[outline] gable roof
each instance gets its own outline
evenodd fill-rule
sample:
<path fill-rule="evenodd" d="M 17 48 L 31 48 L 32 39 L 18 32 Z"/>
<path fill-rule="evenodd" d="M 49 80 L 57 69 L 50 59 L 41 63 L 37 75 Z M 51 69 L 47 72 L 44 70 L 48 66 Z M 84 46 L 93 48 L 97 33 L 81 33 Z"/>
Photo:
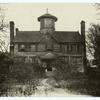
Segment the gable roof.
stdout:
<path fill-rule="evenodd" d="M 38 31 L 18 31 L 18 32 L 14 39 L 14 42 L 20 42 L 31 43 L 29 42 L 33 43 L 40 42 L 41 39 L 45 39 L 42 37 L 45 36 Z M 75 31 L 55 31 L 52 35 L 53 38 L 58 42 L 64 43 L 67 42 L 81 42 L 81 34 L 80 36 L 79 32 Z"/>
<path fill-rule="evenodd" d="M 78 31 L 55 31 L 55 34 L 54 32 L 53 36 L 58 42 L 81 42 L 81 36 Z"/>
<path fill-rule="evenodd" d="M 39 31 L 18 31 L 18 32 L 14 39 L 14 42 L 27 42 L 25 43 L 30 42 L 34 42 L 32 43 L 36 42 L 39 42 L 42 37 L 42 33 L 41 35 Z"/>

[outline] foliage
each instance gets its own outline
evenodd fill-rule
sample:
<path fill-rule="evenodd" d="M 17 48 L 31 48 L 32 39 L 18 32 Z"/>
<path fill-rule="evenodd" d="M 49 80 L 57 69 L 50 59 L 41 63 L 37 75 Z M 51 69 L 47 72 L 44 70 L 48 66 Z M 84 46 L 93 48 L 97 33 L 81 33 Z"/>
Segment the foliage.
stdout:
<path fill-rule="evenodd" d="M 8 35 L 9 31 L 8 33 L 9 30 L 8 29 L 9 25 L 8 24 L 5 20 L 5 9 L 2 9 L 0 6 L 0 51 L 5 52 L 9 51 L 8 50 L 9 44 L 9 33 Z"/>
<path fill-rule="evenodd" d="M 9 53 L 4 53 L 0 52 L 0 82 L 3 82 L 8 76 L 9 72 L 9 68 L 12 63 L 13 63 L 13 59 L 11 57 Z"/>
<path fill-rule="evenodd" d="M 19 83 L 26 83 L 31 81 L 32 80 L 39 79 L 37 78 L 43 77 L 44 73 L 44 69 L 41 67 L 42 66 L 37 64 L 33 63 L 35 64 L 31 63 L 17 62 L 12 65 L 14 66 L 11 66 L 10 70 L 11 68 L 10 77 L 11 78 L 15 80 Z"/>
<path fill-rule="evenodd" d="M 97 66 L 99 67 L 96 68 L 92 68 L 91 63 L 88 67 L 87 65 L 87 74 L 89 78 L 95 79 L 99 79 L 100 71 L 100 25 L 98 24 L 91 24 L 91 26 L 88 30 L 87 39 L 88 40 L 87 43 L 87 48 L 89 52 L 93 57 L 95 61 Z M 89 65 L 89 62 L 88 63 Z"/>
<path fill-rule="evenodd" d="M 42 66 L 36 63 L 32 63 L 18 62 L 20 61 L 14 62 L 13 60 L 9 54 L 7 53 L 1 53 L 0 58 L 1 62 L 0 63 L 0 76 L 1 76 L 1 72 L 3 77 L 1 77 L 0 78 L 1 83 L 0 84 L 0 85 L 4 85 L 0 88 L 0 95 L 9 96 L 19 96 L 19 92 L 21 96 L 28 96 L 35 92 L 36 88 L 36 86 L 37 86 L 39 82 L 39 78 L 43 78 L 45 74 L 44 69 L 41 67 Z M 13 90 L 13 94 L 12 92 Z"/>
<path fill-rule="evenodd" d="M 94 58 L 95 59 L 97 60 L 97 64 L 100 60 L 100 56 L 99 58 L 100 54 L 100 50 L 99 52 L 100 46 L 100 36 L 99 38 L 100 34 L 100 25 L 99 24 L 95 25 L 97 24 L 91 24 L 91 26 L 88 31 L 87 38 L 87 47 L 88 51 Z"/>
<path fill-rule="evenodd" d="M 54 77 L 56 80 L 60 80 L 65 79 L 69 77 L 70 77 L 70 73 L 71 71 L 70 67 L 64 60 L 58 59 L 53 63 L 53 65 L 56 69 L 54 73 L 55 74 Z"/>

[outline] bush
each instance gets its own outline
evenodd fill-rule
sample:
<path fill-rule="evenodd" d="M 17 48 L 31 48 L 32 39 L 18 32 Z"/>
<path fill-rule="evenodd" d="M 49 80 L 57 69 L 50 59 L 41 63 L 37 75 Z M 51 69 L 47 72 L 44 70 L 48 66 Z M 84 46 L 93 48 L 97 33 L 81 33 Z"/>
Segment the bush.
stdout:
<path fill-rule="evenodd" d="M 13 65 L 13 60 L 9 53 L 6 53 L 0 52 L 0 83 L 4 81 L 5 81 L 8 76 L 9 72 L 9 68 L 12 63 Z"/>
<path fill-rule="evenodd" d="M 56 60 L 53 64 L 53 65 L 56 69 L 54 73 L 55 74 L 54 77 L 56 80 L 60 80 L 69 78 L 71 73 L 71 71 L 70 67 L 65 61 L 61 60 L 57 59 L 59 60 Z"/>
<path fill-rule="evenodd" d="M 23 63 L 19 62 L 21 63 L 17 62 L 15 63 L 14 63 L 11 69 L 12 69 L 10 74 L 10 78 L 12 78 L 18 82 L 18 83 L 22 82 L 20 83 L 26 83 L 32 80 L 37 79 L 41 77 L 43 77 L 44 73 L 44 70 L 40 65 L 31 63 Z"/>
<path fill-rule="evenodd" d="M 33 63 L 34 64 L 32 64 L 35 77 L 40 78 L 44 77 L 45 75 L 45 70 L 41 65 Z"/>
<path fill-rule="evenodd" d="M 55 74 L 54 77 L 56 80 L 66 80 L 70 78 L 70 79 L 79 78 L 77 79 L 81 78 L 84 78 L 85 77 L 84 73 L 83 73 L 76 71 L 72 71 L 73 69 L 72 68 L 74 67 L 71 66 L 63 60 L 59 59 L 57 60 L 53 63 L 53 65 L 56 69 L 54 73 Z"/>

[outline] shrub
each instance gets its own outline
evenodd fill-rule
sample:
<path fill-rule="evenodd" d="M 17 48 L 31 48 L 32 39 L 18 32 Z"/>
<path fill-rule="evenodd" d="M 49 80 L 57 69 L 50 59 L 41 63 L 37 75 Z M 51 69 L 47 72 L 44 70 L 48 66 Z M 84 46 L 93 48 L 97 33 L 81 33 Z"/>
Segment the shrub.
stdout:
<path fill-rule="evenodd" d="M 53 65 L 56 69 L 54 75 L 55 73 L 54 78 L 57 80 L 66 79 L 70 77 L 71 70 L 70 67 L 65 61 L 61 60 L 59 60 L 59 59 L 55 61 Z"/>
<path fill-rule="evenodd" d="M 27 63 L 19 62 L 21 63 L 17 62 L 15 63 L 14 63 L 11 69 L 12 69 L 10 74 L 10 78 L 11 78 L 15 79 L 19 84 L 19 82 L 24 83 L 28 82 L 34 79 L 39 79 L 37 78 L 43 77 L 44 73 L 44 69 L 41 67 L 42 66 L 34 63 Z"/>
<path fill-rule="evenodd" d="M 33 63 L 34 64 L 32 64 L 35 77 L 40 78 L 45 76 L 45 70 L 41 65 Z"/>
<path fill-rule="evenodd" d="M 6 53 L 0 52 L 0 83 L 4 81 L 5 81 L 8 76 L 9 72 L 9 68 L 12 63 L 13 65 L 13 60 L 9 53 Z"/>

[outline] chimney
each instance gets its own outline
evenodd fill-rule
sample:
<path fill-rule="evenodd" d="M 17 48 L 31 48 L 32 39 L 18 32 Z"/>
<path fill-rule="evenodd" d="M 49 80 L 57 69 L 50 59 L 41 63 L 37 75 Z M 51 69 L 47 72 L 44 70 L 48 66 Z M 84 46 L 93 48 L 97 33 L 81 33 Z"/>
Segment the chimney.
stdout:
<path fill-rule="evenodd" d="M 10 44 L 12 45 L 13 44 L 14 34 L 14 22 L 12 21 L 10 21 Z"/>
<path fill-rule="evenodd" d="M 83 60 L 84 68 L 84 72 L 86 72 L 86 49 L 85 36 L 85 21 L 81 21 L 81 39 L 83 46 Z"/>
<path fill-rule="evenodd" d="M 14 22 L 12 21 L 10 21 L 10 54 L 13 55 L 14 51 L 13 38 L 14 40 Z"/>
<path fill-rule="evenodd" d="M 17 34 L 19 30 L 20 29 L 16 28 L 16 36 Z"/>
<path fill-rule="evenodd" d="M 85 42 L 85 21 L 81 21 L 81 36 L 82 42 Z"/>

